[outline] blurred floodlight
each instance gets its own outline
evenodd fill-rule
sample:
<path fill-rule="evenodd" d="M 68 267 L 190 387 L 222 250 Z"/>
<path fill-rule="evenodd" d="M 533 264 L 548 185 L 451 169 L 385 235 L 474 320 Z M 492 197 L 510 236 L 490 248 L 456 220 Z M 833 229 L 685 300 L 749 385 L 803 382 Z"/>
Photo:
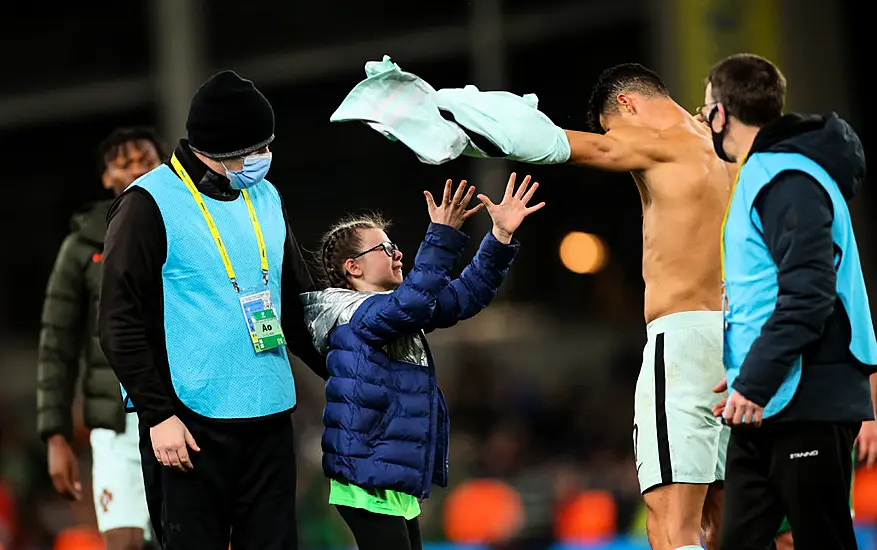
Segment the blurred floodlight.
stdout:
<path fill-rule="evenodd" d="M 567 234 L 561 242 L 559 253 L 563 265 L 572 272 L 580 274 L 590 274 L 597 273 L 605 267 L 608 261 L 608 248 L 602 239 L 595 235 L 583 232 L 574 231 Z"/>

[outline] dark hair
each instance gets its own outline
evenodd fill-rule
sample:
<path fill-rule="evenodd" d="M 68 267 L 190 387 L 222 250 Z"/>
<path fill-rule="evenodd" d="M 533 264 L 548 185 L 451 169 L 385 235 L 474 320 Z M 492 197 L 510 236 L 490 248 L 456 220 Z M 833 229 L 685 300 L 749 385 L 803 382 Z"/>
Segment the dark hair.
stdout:
<path fill-rule="evenodd" d="M 661 78 L 653 71 L 638 63 L 625 63 L 606 69 L 600 76 L 592 89 L 588 109 L 588 121 L 591 131 L 601 133 L 605 132 L 600 121 L 601 115 L 618 111 L 617 96 L 623 93 L 638 93 L 649 97 L 669 95 L 667 88 Z"/>
<path fill-rule="evenodd" d="M 709 72 L 706 82 L 712 86 L 712 95 L 716 102 L 723 104 L 728 114 L 738 119 L 746 125 L 761 127 L 782 115 L 786 88 L 786 79 L 775 65 L 763 57 L 751 54 L 737 54 L 726 58 L 714 65 Z"/>
<path fill-rule="evenodd" d="M 146 127 L 133 127 L 129 128 L 124 127 L 117 128 L 98 145 L 97 152 L 97 161 L 99 170 L 102 174 L 108 167 L 109 163 L 119 155 L 124 145 L 131 142 L 143 140 L 152 143 L 156 150 L 160 159 L 163 159 L 165 155 L 163 146 L 153 130 Z"/>
<path fill-rule="evenodd" d="M 335 224 L 322 238 L 320 242 L 320 258 L 319 265 L 324 284 L 329 287 L 340 288 L 351 288 L 347 277 L 347 273 L 344 265 L 347 260 L 361 251 L 361 242 L 359 230 L 372 228 L 386 230 L 390 224 L 379 213 L 345 217 Z"/>

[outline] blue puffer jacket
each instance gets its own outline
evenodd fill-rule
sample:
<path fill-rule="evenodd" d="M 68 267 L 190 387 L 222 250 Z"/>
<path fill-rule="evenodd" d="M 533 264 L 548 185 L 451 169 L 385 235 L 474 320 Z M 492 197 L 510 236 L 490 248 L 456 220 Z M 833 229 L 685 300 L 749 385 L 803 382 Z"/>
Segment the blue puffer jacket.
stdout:
<path fill-rule="evenodd" d="M 385 293 L 357 292 L 341 288 L 302 294 L 307 320 L 316 348 L 326 355 L 330 377 L 326 384 L 325 429 L 322 440 L 324 474 L 331 478 L 342 479 L 367 489 L 390 489 L 426 499 L 432 483 L 447 486 L 448 469 L 449 423 L 445 402 L 436 380 L 436 370 L 424 334 L 437 328 L 449 327 L 478 313 L 490 303 L 517 253 L 518 244 L 504 245 L 488 233 L 471 263 L 455 281 L 448 276 L 467 242 L 467 236 L 448 226 L 431 223 L 415 259 L 414 266 L 398 289 Z"/>

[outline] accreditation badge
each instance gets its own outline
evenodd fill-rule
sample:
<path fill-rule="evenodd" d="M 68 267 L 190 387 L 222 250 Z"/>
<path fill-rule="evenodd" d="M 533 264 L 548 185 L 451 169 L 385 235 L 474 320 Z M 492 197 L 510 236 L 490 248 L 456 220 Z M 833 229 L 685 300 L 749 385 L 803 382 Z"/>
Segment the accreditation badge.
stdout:
<path fill-rule="evenodd" d="M 261 286 L 261 288 L 248 291 L 242 291 L 239 298 L 244 316 L 254 349 L 258 353 L 277 348 L 286 344 L 276 311 L 272 304 L 270 291 Z"/>

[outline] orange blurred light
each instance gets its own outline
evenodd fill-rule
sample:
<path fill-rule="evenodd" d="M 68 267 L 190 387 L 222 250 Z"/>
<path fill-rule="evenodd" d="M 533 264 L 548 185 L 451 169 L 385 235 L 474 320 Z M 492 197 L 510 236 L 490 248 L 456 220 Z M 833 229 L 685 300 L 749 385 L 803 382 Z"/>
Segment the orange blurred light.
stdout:
<path fill-rule="evenodd" d="M 498 480 L 482 479 L 473 479 L 460 484 L 449 493 L 444 505 L 444 525 L 446 535 L 449 541 L 459 544 L 492 544 L 505 542 L 511 538 L 519 528 L 523 520 L 523 505 L 520 496 L 512 487 Z"/>
<path fill-rule="evenodd" d="M 612 495 L 608 491 L 593 490 L 583 492 L 563 506 L 556 517 L 555 534 L 559 541 L 569 544 L 579 544 L 594 543 L 611 539 L 616 535 L 617 527 L 617 513 L 616 504 Z"/>
<path fill-rule="evenodd" d="M 854 476 L 852 492 L 853 500 L 853 509 L 855 512 L 855 519 L 860 522 L 872 523 L 877 521 L 877 467 L 863 467 L 856 470 Z"/>
<path fill-rule="evenodd" d="M 76 526 L 63 531 L 57 536 L 52 550 L 105 550 L 105 543 L 101 534 L 92 528 L 85 526 Z"/>
<path fill-rule="evenodd" d="M 603 269 L 608 262 L 608 248 L 601 238 L 592 234 L 575 231 L 567 234 L 562 241 L 560 247 L 560 258 L 564 266 L 569 270 L 578 274 L 591 274 L 596 273 Z"/>

